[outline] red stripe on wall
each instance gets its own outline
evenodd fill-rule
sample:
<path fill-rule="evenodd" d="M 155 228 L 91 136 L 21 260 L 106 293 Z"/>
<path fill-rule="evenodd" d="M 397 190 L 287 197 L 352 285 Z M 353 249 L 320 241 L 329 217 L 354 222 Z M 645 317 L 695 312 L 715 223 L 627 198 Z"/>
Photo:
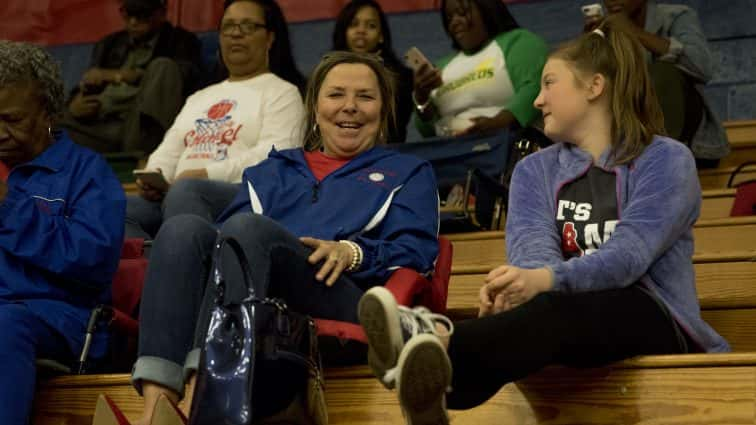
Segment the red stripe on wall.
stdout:
<path fill-rule="evenodd" d="M 39 44 L 52 45 L 93 42 L 123 27 L 123 22 L 118 12 L 119 0 L 0 0 L 0 39 L 34 42 Z M 168 0 L 169 19 L 192 31 L 209 31 L 215 29 L 220 18 L 223 0 Z M 289 23 L 334 18 L 348 0 L 278 0 Z M 437 9 L 441 0 L 378 0 L 387 13 L 410 12 Z M 502 0 L 508 3 L 521 2 L 530 0 Z"/>

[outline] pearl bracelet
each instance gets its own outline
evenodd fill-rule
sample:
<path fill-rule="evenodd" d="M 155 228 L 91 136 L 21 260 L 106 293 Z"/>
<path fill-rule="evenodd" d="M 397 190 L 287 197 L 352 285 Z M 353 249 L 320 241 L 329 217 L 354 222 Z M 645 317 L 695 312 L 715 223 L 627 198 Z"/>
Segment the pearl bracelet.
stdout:
<path fill-rule="evenodd" d="M 353 272 L 359 269 L 362 263 L 363 259 L 363 252 L 361 247 L 356 243 L 352 241 L 346 240 L 339 240 L 339 243 L 343 243 L 350 247 L 352 254 L 352 260 L 350 265 L 346 268 L 345 272 Z"/>

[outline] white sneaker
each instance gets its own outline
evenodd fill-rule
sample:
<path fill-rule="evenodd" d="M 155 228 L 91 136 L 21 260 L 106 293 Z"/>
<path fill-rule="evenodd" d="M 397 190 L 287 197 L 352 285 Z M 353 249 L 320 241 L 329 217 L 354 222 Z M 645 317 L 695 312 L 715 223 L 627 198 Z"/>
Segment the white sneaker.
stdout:
<path fill-rule="evenodd" d="M 445 394 L 450 387 L 452 375 L 452 369 L 450 361 L 445 349 L 437 337 L 429 334 L 422 334 L 414 337 L 409 340 L 402 351 L 397 364 L 397 377 L 396 382 L 398 398 L 404 415 L 408 425 L 447 425 L 449 421 L 446 409 Z"/>
<path fill-rule="evenodd" d="M 362 297 L 359 303 L 358 312 L 359 320 L 366 333 L 369 345 L 368 356 L 368 363 L 374 373 L 387 388 L 394 388 L 396 378 L 396 365 L 406 341 L 416 335 L 428 333 L 438 336 L 450 336 L 453 332 L 453 324 L 446 316 L 430 312 L 426 307 L 416 307 L 412 309 L 402 306 L 398 306 L 392 292 L 381 286 L 376 286 L 367 291 Z M 436 323 L 442 323 L 448 330 L 447 335 L 440 335 L 436 329 Z"/>

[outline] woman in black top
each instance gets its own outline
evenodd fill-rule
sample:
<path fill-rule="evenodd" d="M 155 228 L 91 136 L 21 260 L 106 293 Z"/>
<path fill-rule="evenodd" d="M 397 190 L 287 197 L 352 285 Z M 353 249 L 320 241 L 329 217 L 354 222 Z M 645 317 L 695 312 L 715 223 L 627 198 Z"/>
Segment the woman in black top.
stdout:
<path fill-rule="evenodd" d="M 386 17 L 380 5 L 375 0 L 351 0 L 340 12 L 336 20 L 333 35 L 333 50 L 344 50 L 362 53 L 375 53 L 381 57 L 385 66 L 395 75 L 395 93 L 396 113 L 395 122 L 389 126 L 389 133 L 386 139 L 388 143 L 402 143 L 406 141 L 407 127 L 412 111 L 412 96 L 413 78 L 412 71 L 401 63 L 393 49 L 390 31 Z"/>

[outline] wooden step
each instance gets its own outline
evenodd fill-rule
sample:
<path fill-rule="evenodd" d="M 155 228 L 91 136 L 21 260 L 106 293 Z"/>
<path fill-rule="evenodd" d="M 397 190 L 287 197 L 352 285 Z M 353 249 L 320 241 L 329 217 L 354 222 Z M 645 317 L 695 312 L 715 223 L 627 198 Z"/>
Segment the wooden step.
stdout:
<path fill-rule="evenodd" d="M 505 386 L 487 402 L 471 410 L 450 412 L 452 423 L 473 425 L 495 423 L 528 424 L 703 424 L 753 424 L 756 417 L 756 353 L 732 353 L 658 356 L 644 356 L 598 368 L 580 370 L 561 367 L 550 367 L 516 383 Z M 128 375 L 112 375 L 66 376 L 42 381 L 38 386 L 33 425 L 89 424 L 97 396 L 106 392 L 132 419 L 139 416 L 141 401 L 130 385 Z M 331 424 L 398 424 L 403 423 L 395 392 L 386 390 L 370 373 L 365 366 L 326 370 L 326 394 Z"/>
<path fill-rule="evenodd" d="M 703 318 L 731 343 L 732 350 L 742 352 L 756 350 L 756 262 L 733 262 L 731 263 L 707 263 L 695 265 L 697 290 Z M 485 272 L 476 274 L 456 274 L 451 276 L 447 305 L 448 309 L 447 313 L 454 321 L 476 317 L 478 310 L 479 290 L 485 278 Z"/>
<path fill-rule="evenodd" d="M 735 121 L 725 122 L 724 125 L 731 148 L 731 153 L 720 161 L 719 168 L 735 166 L 747 161 L 756 161 L 756 120 L 746 120 L 742 121 Z"/>
<path fill-rule="evenodd" d="M 701 220 L 694 226 L 695 249 L 694 261 L 706 261 L 707 257 L 720 255 L 726 257 L 735 255 L 734 259 L 748 260 L 756 257 L 756 216 L 750 217 L 730 217 L 721 219 Z M 506 259 L 505 250 L 504 231 L 487 231 L 445 235 L 454 244 L 453 273 L 470 273 L 504 263 Z"/>
<path fill-rule="evenodd" d="M 701 186 L 703 190 L 716 189 L 722 189 L 727 188 L 728 181 L 736 166 L 724 166 L 716 169 L 712 169 L 700 170 L 698 173 Z M 744 181 L 756 179 L 756 165 L 749 165 L 742 170 L 734 180 L 732 184 L 736 185 Z"/>
<path fill-rule="evenodd" d="M 702 202 L 699 220 L 703 220 L 729 217 L 735 197 L 735 189 L 714 189 L 712 190 L 707 190 L 702 192 Z"/>

